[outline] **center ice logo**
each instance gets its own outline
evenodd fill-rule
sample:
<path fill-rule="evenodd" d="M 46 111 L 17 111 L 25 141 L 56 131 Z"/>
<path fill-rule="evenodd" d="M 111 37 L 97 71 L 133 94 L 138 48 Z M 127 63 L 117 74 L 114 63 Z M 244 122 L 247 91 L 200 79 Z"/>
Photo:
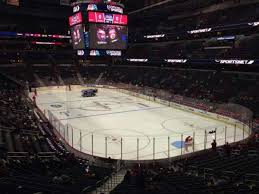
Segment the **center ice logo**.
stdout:
<path fill-rule="evenodd" d="M 53 104 L 49 106 L 52 106 L 50 107 L 57 108 L 61 108 L 63 106 L 59 104 Z"/>

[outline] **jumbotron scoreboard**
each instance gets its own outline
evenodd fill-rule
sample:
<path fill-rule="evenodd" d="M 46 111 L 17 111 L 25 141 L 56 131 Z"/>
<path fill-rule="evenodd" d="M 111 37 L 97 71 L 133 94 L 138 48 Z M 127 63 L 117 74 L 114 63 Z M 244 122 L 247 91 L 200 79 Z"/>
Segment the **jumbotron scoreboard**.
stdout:
<path fill-rule="evenodd" d="M 128 16 L 124 12 L 124 7 L 121 3 L 117 3 L 113 1 L 109 1 L 101 0 L 98 1 L 94 0 L 86 0 L 84 1 L 78 1 L 71 4 L 73 9 L 73 15 L 69 17 L 69 23 L 71 34 L 73 49 L 77 51 L 78 56 L 86 57 L 91 56 L 91 57 L 98 56 L 122 56 L 122 52 L 127 49 L 128 41 Z"/>

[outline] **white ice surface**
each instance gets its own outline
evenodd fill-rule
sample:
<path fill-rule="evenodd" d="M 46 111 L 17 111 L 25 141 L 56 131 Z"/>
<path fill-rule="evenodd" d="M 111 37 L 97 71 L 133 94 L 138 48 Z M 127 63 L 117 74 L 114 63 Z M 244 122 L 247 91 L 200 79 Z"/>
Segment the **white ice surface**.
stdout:
<path fill-rule="evenodd" d="M 189 148 L 188 152 L 171 144 L 175 142 L 183 140 L 189 135 L 193 137 L 195 142 L 194 151 L 204 149 L 205 131 L 209 131 L 217 129 L 216 137 L 218 145 L 225 144 L 225 128 L 227 128 L 226 137 L 226 141 L 230 142 L 234 142 L 234 126 L 212 119 L 205 118 L 197 115 L 170 107 L 131 96 L 113 90 L 103 89 L 98 92 L 96 97 L 85 98 L 81 97 L 80 91 L 69 91 L 65 92 L 53 90 L 38 92 L 37 101 L 38 107 L 46 112 L 51 111 L 64 125 L 68 124 L 73 128 L 69 128 L 68 137 L 68 141 L 71 145 L 73 136 L 73 145 L 76 149 L 80 150 L 80 130 L 82 135 L 82 152 L 92 154 L 92 134 L 93 136 L 93 153 L 97 156 L 105 157 L 106 149 L 107 145 L 107 157 L 121 159 L 121 147 L 122 149 L 122 158 L 136 160 L 138 157 L 140 160 L 147 159 L 154 159 L 167 158 L 169 153 L 171 157 L 186 153 L 193 152 L 193 147 Z M 243 129 L 236 128 L 236 141 L 243 139 Z M 215 134 L 208 134 L 206 147 L 208 148 L 215 137 Z M 105 137 L 107 137 L 107 144 L 105 142 Z"/>

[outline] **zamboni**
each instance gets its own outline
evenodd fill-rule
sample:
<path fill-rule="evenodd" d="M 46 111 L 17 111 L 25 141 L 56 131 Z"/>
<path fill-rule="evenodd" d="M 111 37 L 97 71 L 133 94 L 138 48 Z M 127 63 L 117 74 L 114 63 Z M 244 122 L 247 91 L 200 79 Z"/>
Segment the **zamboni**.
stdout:
<path fill-rule="evenodd" d="M 92 97 L 96 96 L 96 95 L 98 91 L 97 89 L 85 89 L 87 90 L 82 90 L 81 92 L 81 96 L 84 97 Z"/>

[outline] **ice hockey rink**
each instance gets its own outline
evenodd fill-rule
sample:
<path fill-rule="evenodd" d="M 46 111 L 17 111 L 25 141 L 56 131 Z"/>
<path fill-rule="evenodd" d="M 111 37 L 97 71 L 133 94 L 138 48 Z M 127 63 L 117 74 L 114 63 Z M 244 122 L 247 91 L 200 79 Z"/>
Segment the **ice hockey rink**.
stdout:
<path fill-rule="evenodd" d="M 249 135 L 240 127 L 225 123 L 218 120 L 205 117 L 185 111 L 122 93 L 116 90 L 108 89 L 98 89 L 98 93 L 96 97 L 81 97 L 81 88 L 70 91 L 54 87 L 38 90 L 38 94 L 36 99 L 38 107 L 48 116 L 48 111 L 56 117 L 63 125 L 67 127 L 67 135 L 64 131 L 68 143 L 76 149 L 88 154 L 103 157 L 110 157 L 115 159 L 136 160 L 162 159 L 188 153 L 206 148 L 210 148 L 213 139 L 216 139 L 218 145 L 223 145 L 226 141 L 230 143 L 244 138 Z M 191 136 L 195 141 L 186 150 L 182 143 L 187 136 Z M 209 132 L 217 130 L 215 134 Z"/>

